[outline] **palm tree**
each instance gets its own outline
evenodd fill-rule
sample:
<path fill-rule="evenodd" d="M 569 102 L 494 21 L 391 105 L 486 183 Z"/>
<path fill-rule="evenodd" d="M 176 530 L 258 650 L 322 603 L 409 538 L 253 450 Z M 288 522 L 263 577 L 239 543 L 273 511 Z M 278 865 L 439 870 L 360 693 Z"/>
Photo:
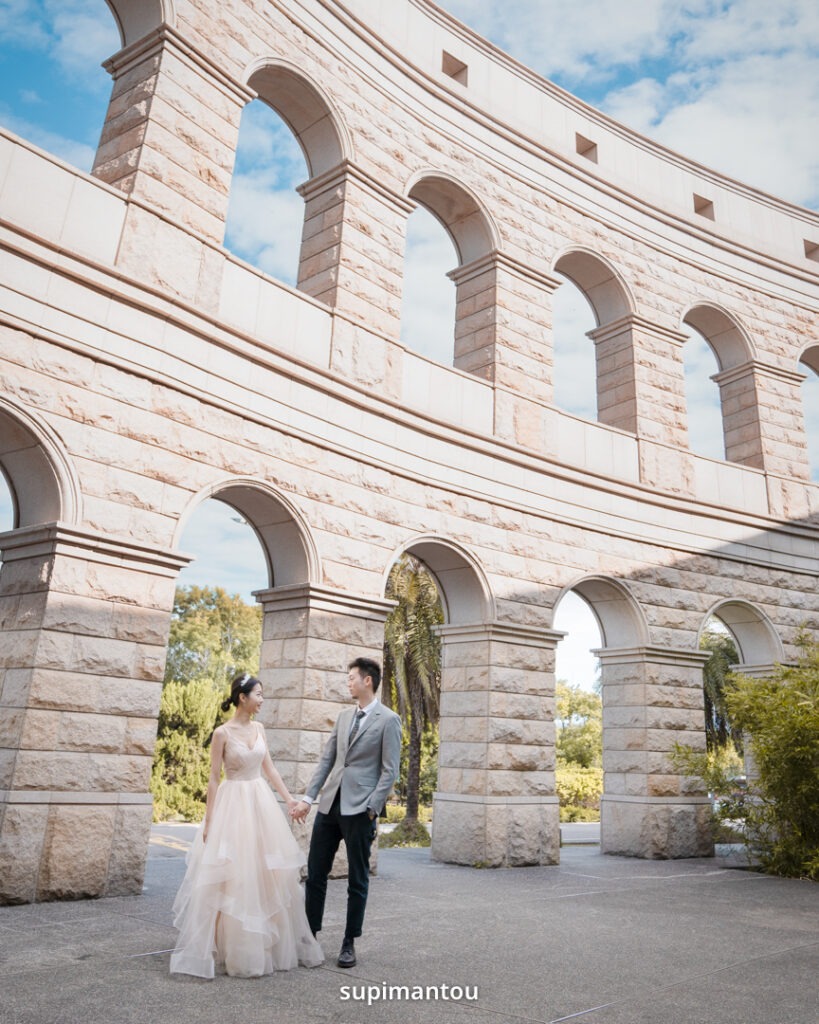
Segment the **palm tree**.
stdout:
<path fill-rule="evenodd" d="M 384 674 L 384 701 L 399 713 L 409 738 L 406 789 L 406 822 L 416 822 L 418 815 L 422 736 L 426 727 L 438 724 L 441 668 L 441 640 L 435 627 L 444 622 L 444 613 L 435 581 L 423 564 L 411 555 L 403 555 L 391 569 L 387 586 L 387 597 L 397 601 L 397 605 L 389 615 L 385 623 Z"/>

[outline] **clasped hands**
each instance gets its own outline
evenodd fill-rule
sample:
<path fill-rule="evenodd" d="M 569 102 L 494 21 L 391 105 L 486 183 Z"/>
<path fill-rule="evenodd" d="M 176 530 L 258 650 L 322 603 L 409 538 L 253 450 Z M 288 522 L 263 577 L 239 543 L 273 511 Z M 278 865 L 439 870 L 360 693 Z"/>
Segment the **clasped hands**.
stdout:
<path fill-rule="evenodd" d="M 300 822 L 304 821 L 308 815 L 310 810 L 310 806 L 305 800 L 300 800 L 298 801 L 294 801 L 289 805 L 288 809 L 292 820 Z"/>

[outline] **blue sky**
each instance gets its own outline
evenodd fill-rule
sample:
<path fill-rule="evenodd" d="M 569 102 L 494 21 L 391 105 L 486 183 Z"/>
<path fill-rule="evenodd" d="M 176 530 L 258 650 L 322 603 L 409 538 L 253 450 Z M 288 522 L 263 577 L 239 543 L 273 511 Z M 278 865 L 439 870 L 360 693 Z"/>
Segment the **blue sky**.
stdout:
<path fill-rule="evenodd" d="M 443 0 L 442 6 L 533 69 L 636 130 L 711 167 L 798 204 L 819 210 L 819 4 L 814 0 L 590 0 Z M 104 0 L 0 0 L 0 124 L 85 171 L 90 169 L 110 93 L 110 79 L 99 64 L 119 48 L 118 33 Z M 294 283 L 303 204 L 293 187 L 308 177 L 301 152 L 276 115 L 256 101 L 245 110 L 231 196 L 226 246 L 280 280 Z M 403 322 L 405 343 L 431 357 L 451 364 L 454 288 L 444 275 L 457 261 L 450 241 L 435 220 L 419 208 L 409 221 Z M 257 579 L 255 543 L 217 502 L 192 521 L 182 546 L 201 555 L 183 578 L 198 582 L 214 578 L 241 594 L 266 584 Z M 585 301 L 568 282 L 555 293 L 556 403 L 577 415 L 595 418 L 592 345 L 584 335 L 595 323 Z M 716 386 L 708 379 L 717 366 L 705 342 L 695 336 L 685 347 L 692 449 L 716 458 L 723 456 Z M 819 380 L 813 375 L 805 387 L 815 477 L 819 479 Z M 10 505 L 0 481 L 0 523 L 10 524 Z M 206 552 L 230 551 L 230 557 L 209 563 Z M 600 642 L 593 625 L 584 647 Z M 571 672 L 593 679 L 593 666 Z M 579 633 L 582 616 L 574 615 L 572 633 Z"/>

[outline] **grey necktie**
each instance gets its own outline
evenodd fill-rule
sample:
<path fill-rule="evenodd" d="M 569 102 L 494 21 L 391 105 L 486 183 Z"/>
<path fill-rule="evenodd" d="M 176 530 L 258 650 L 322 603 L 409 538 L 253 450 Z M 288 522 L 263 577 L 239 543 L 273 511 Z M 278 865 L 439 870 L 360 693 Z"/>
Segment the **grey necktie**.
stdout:
<path fill-rule="evenodd" d="M 357 710 L 353 724 L 349 738 L 348 746 L 351 745 L 357 734 L 362 720 L 366 714 L 362 709 Z"/>

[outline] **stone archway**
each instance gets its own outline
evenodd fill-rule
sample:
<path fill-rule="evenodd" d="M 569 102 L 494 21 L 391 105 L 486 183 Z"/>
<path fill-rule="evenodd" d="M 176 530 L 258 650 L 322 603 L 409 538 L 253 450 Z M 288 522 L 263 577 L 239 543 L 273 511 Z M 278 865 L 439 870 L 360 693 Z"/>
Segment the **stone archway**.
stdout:
<path fill-rule="evenodd" d="M 741 659 L 736 669 L 747 674 L 758 675 L 769 674 L 777 663 L 784 659 L 784 651 L 780 637 L 767 615 L 749 602 L 733 599 L 718 601 L 705 616 L 698 634 L 698 642 L 710 618 L 716 617 L 726 626 L 735 641 Z"/>
<path fill-rule="evenodd" d="M 81 493 L 77 477 L 54 431 L 42 421 L 3 398 L 0 402 L 0 466 L 8 482 L 15 506 L 15 527 L 19 529 L 52 522 L 75 523 L 81 520 Z"/>
<path fill-rule="evenodd" d="M 224 502 L 240 513 L 259 539 L 266 567 L 267 587 L 253 593 L 263 610 L 262 640 L 259 675 L 264 685 L 266 698 L 261 717 L 267 732 L 268 743 L 278 767 L 290 787 L 303 786 L 313 761 L 317 759 L 328 723 L 332 726 L 334 702 L 343 700 L 343 682 L 346 677 L 345 653 L 339 652 L 337 662 L 328 658 L 328 624 L 318 626 L 333 604 L 332 591 L 321 586 L 321 560 L 306 518 L 287 496 L 273 486 L 254 478 L 232 477 L 211 484 L 192 498 L 177 525 L 174 542 L 177 547 L 190 517 L 203 501 L 212 499 Z M 333 673 L 334 685 L 330 687 L 316 677 L 323 671 Z"/>
<path fill-rule="evenodd" d="M 702 665 L 707 657 L 697 650 L 673 649 L 651 643 L 650 629 L 640 606 L 625 583 L 601 576 L 588 576 L 566 588 L 579 594 L 590 606 L 600 626 L 603 647 L 595 653 L 600 657 L 603 709 L 603 751 L 604 789 L 601 805 L 601 852 L 654 858 L 701 856 L 710 852 L 709 805 L 703 794 L 687 790 L 688 783 L 671 764 L 670 756 L 676 741 L 705 744 L 702 708 Z"/>
<path fill-rule="evenodd" d="M 557 800 L 554 794 L 554 726 L 550 710 L 553 699 L 553 662 L 555 635 L 550 631 L 498 621 L 493 593 L 481 564 L 465 547 L 440 536 L 423 535 L 411 538 L 392 556 L 383 580 L 397 557 L 408 552 L 423 562 L 438 582 L 447 617 L 441 632 L 443 644 L 438 788 L 434 796 L 432 858 L 446 862 L 490 866 L 554 863 L 558 860 L 559 832 Z"/>

